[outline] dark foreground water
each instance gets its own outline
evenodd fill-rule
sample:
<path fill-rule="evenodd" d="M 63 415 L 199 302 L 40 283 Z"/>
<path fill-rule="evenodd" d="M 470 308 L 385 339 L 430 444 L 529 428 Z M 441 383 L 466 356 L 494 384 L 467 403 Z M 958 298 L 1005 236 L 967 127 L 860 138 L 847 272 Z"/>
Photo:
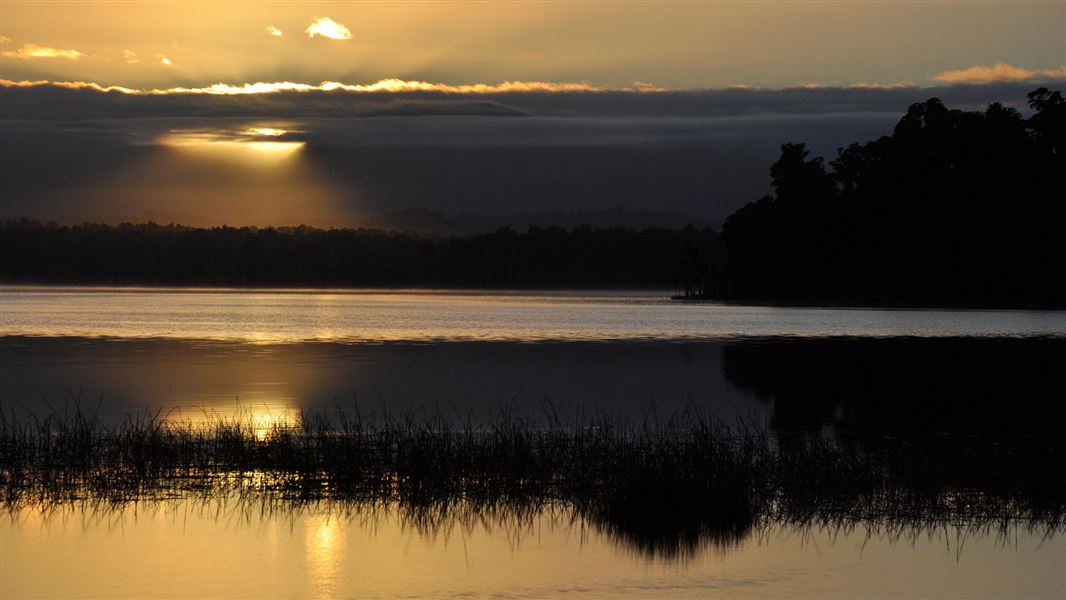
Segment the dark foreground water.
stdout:
<path fill-rule="evenodd" d="M 855 451 L 870 452 L 887 440 L 964 440 L 975 448 L 1062 447 L 1066 315 L 1052 311 L 930 311 L 733 307 L 671 303 L 643 294 L 275 293 L 5 289 L 0 290 L 0 410 L 22 422 L 84 411 L 114 426 L 132 412 L 148 411 L 170 422 L 200 424 L 229 413 L 248 417 L 260 436 L 303 413 L 441 415 L 459 422 L 491 421 L 500 411 L 540 419 L 550 414 L 576 419 L 604 415 L 647 423 L 693 407 L 728 422 L 765 430 L 770 439 L 799 432 L 864 441 Z M 755 524 L 730 545 L 703 544 L 681 557 L 650 554 L 562 505 L 532 506 L 519 516 L 474 508 L 428 520 L 388 504 L 340 505 L 328 501 L 265 505 L 252 498 L 171 498 L 114 503 L 84 498 L 9 509 L 0 524 L 0 597 L 404 597 L 488 595 L 506 597 L 696 597 L 719 596 L 792 597 L 1061 597 L 1066 595 L 1066 544 L 1054 516 L 1007 514 L 997 523 L 948 518 L 881 521 L 870 519 Z M 936 510 L 954 506 L 936 481 Z"/>

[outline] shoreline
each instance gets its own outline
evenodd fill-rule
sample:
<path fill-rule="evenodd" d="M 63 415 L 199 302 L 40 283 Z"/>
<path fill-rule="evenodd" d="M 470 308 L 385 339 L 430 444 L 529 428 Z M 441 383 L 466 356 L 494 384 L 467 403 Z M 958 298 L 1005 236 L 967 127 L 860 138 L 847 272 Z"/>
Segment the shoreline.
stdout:
<path fill-rule="evenodd" d="M 224 294 L 231 293 L 371 295 L 393 295 L 416 294 L 431 296 L 542 296 L 605 297 L 629 295 L 671 302 L 741 307 L 745 306 L 775 308 L 814 308 L 858 310 L 1037 311 L 1066 311 L 1066 303 L 1041 304 L 1021 303 L 996 304 L 905 301 L 883 303 L 864 301 L 830 301 L 775 299 L 727 298 L 704 296 L 667 295 L 668 290 L 664 288 L 600 287 L 531 287 L 527 288 L 515 287 L 498 288 L 492 287 L 394 287 L 372 286 L 360 287 L 256 286 L 198 285 L 181 286 L 141 284 L 137 283 L 121 284 L 16 283 L 0 281 L 0 294 L 7 292 L 82 293 L 171 293 Z"/>
<path fill-rule="evenodd" d="M 668 298 L 676 302 L 699 304 L 714 304 L 726 306 L 746 306 L 792 308 L 815 308 L 869 310 L 953 310 L 966 311 L 1013 310 L 1066 311 L 1066 304 L 1024 304 L 993 304 L 973 303 L 969 304 L 930 302 L 896 302 L 880 303 L 856 301 L 852 302 L 787 300 L 781 299 L 768 300 L 752 299 L 732 299 L 704 296 L 693 296 L 673 295 Z"/>

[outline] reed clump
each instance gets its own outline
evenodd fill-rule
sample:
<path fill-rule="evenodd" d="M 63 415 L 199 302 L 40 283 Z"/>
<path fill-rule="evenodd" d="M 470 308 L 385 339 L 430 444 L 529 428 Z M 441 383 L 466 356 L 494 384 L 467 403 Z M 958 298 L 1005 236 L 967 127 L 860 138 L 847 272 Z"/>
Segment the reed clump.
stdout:
<path fill-rule="evenodd" d="M 888 531 L 923 530 L 944 526 L 1007 529 L 1018 525 L 1057 534 L 1066 508 L 1066 446 L 1060 437 L 995 438 L 923 435 L 847 437 L 773 432 L 744 423 L 724 424 L 694 407 L 668 418 L 637 421 L 621 418 L 565 419 L 553 412 L 540 419 L 521 417 L 505 410 L 483 423 L 440 415 L 348 412 L 304 413 L 295 419 L 264 424 L 247 412 L 211 415 L 197 423 L 144 412 L 108 426 L 94 413 L 21 419 L 0 412 L 0 502 L 10 514 L 26 508 L 49 510 L 85 502 L 102 509 L 177 498 L 210 501 L 224 498 L 274 511 L 323 504 L 356 511 L 398 510 L 407 521 L 427 530 L 486 514 L 521 519 L 545 510 L 564 511 L 645 554 L 673 557 L 708 547 L 728 548 L 767 526 L 850 527 L 859 524 Z"/>

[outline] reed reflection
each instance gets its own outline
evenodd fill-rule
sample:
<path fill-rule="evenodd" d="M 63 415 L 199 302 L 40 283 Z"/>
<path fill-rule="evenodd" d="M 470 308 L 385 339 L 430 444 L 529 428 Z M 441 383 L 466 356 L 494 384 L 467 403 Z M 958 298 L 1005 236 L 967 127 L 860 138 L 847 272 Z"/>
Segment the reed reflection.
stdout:
<path fill-rule="evenodd" d="M 1017 595 L 1017 589 L 1035 597 L 1061 597 L 1062 583 L 1059 574 L 1065 539 L 1022 530 L 1010 538 L 948 526 L 914 535 L 866 529 L 767 527 L 725 553 L 705 552 L 682 563 L 654 559 L 618 546 L 614 539 L 560 511 L 545 510 L 526 522 L 487 512 L 462 527 L 422 533 L 395 510 L 348 514 L 323 504 L 263 513 L 254 505 L 172 499 L 149 504 L 102 507 L 100 513 L 72 505 L 48 515 L 46 527 L 0 518 L 0 541 L 5 559 L 0 565 L 6 596 L 83 597 L 87 588 L 118 597 L 152 597 L 168 593 L 199 597 L 312 597 L 320 594 L 307 560 L 308 524 L 325 515 L 337 523 L 345 558 L 336 564 L 331 595 L 357 597 L 406 597 L 506 595 L 525 597 L 584 594 L 606 596 L 706 597 L 709 584 L 716 594 L 765 597 L 855 597 L 872 584 L 904 594 L 914 580 L 935 596 Z M 825 592 L 826 577 L 832 577 L 834 591 Z M 88 561 L 84 556 L 107 556 L 107 561 Z"/>

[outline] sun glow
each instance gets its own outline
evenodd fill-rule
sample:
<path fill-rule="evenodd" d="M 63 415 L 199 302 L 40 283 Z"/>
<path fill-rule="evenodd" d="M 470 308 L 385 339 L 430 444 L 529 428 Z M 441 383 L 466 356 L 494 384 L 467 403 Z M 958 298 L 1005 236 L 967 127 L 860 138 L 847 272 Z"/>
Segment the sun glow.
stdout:
<path fill-rule="evenodd" d="M 257 128 L 253 127 L 246 130 L 247 135 L 277 137 L 282 136 L 288 133 L 288 130 L 266 127 Z"/>
<path fill-rule="evenodd" d="M 244 162 L 270 164 L 291 157 L 306 145 L 304 141 L 269 139 L 281 137 L 291 132 L 287 130 L 267 127 L 255 127 L 237 131 L 208 131 L 198 130 L 190 131 L 174 130 L 157 141 L 165 146 L 187 150 L 220 154 L 224 158 L 229 158 Z"/>
<path fill-rule="evenodd" d="M 249 149 L 256 152 L 280 155 L 289 155 L 299 150 L 304 146 L 304 142 L 285 142 L 264 141 L 260 142 L 238 142 Z"/>
<path fill-rule="evenodd" d="M 208 429 L 219 426 L 223 426 L 239 428 L 258 442 L 265 442 L 280 431 L 299 426 L 301 415 L 299 410 L 289 405 L 285 398 L 262 398 L 260 402 L 222 406 L 202 407 L 197 410 L 190 407 L 188 411 L 178 410 L 172 411 L 166 418 L 167 424 L 178 427 L 189 427 L 195 429 Z"/>

